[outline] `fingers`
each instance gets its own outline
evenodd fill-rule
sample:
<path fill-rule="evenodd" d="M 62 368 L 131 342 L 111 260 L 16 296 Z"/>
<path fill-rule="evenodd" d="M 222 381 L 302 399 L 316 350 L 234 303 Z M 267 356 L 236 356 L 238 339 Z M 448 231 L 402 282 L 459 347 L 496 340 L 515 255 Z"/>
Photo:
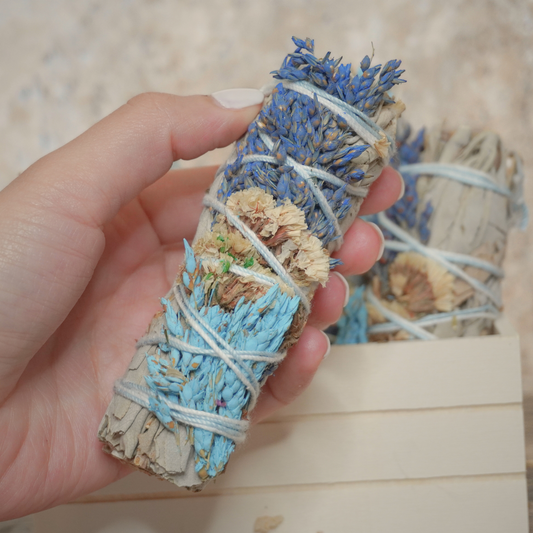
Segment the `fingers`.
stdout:
<path fill-rule="evenodd" d="M 357 218 L 345 234 L 343 246 L 336 252 L 331 255 L 344 263 L 335 269 L 345 276 L 352 275 L 361 274 L 369 270 L 373 265 L 382 255 L 384 246 L 384 238 L 382 232 L 376 225 Z"/>
<path fill-rule="evenodd" d="M 356 219 L 345 235 L 345 242 L 339 251 L 334 253 L 334 257 L 341 259 L 344 263 L 337 267 L 335 272 L 332 272 L 326 287 L 319 287 L 315 293 L 311 312 L 308 323 L 320 329 L 324 329 L 338 320 L 342 313 L 342 309 L 348 300 L 349 288 L 344 276 L 362 274 L 370 269 L 383 253 L 384 247 L 384 239 L 380 229 L 375 224 Z"/>
<path fill-rule="evenodd" d="M 264 387 L 258 404 L 252 415 L 252 421 L 257 422 L 294 400 L 308 386 L 329 348 L 327 337 L 320 331 L 339 319 L 349 293 L 348 284 L 341 274 L 351 275 L 366 272 L 383 253 L 384 241 L 382 233 L 376 225 L 364 221 L 358 218 L 348 230 L 344 237 L 344 243 L 341 249 L 333 255 L 343 261 L 343 265 L 338 267 L 336 272 L 332 272 L 325 288 L 319 287 L 314 295 L 311 313 L 307 325 L 298 342 L 289 353 L 274 375 L 270 377 Z M 403 181 L 400 175 L 390 167 L 386 167 L 381 175 L 371 187 L 368 195 L 360 210 L 361 215 L 372 214 L 388 208 L 401 197 L 403 190 Z"/>
<path fill-rule="evenodd" d="M 154 228 L 163 244 L 174 243 L 193 236 L 195 231 L 194 220 L 198 220 L 201 210 L 201 200 L 206 190 L 212 183 L 217 167 L 213 166 L 202 168 L 170 171 L 162 178 L 142 192 L 140 197 L 144 208 L 152 223 Z M 397 200 L 403 190 L 403 179 L 392 167 L 386 167 L 380 176 L 371 186 L 367 197 L 360 208 L 360 215 L 372 214 L 389 207 Z M 362 265 L 355 265 L 347 270 L 352 273 L 362 273 L 370 268 L 367 261 Z M 181 216 L 184 209 L 187 214 L 187 224 L 184 228 Z M 350 246 L 358 246 L 358 242 L 353 242 Z"/>
<path fill-rule="evenodd" d="M 285 359 L 276 371 L 274 375 L 270 376 L 262 390 L 257 406 L 252 413 L 252 421 L 256 423 L 280 408 L 290 403 L 305 390 L 311 381 L 324 357 L 329 353 L 330 345 L 326 335 L 314 327 L 306 326 L 297 344 L 290 350 Z"/>
<path fill-rule="evenodd" d="M 332 254 L 335 258 L 342 260 L 342 264 L 336 268 L 336 272 L 345 276 L 360 274 L 367 272 L 382 255 L 384 248 L 384 237 L 379 227 L 375 224 L 357 218 L 344 236 L 344 243 L 340 250 Z M 342 283 L 340 279 L 331 276 L 326 288 L 318 287 L 313 300 L 313 306 L 308 323 L 320 329 L 324 329 L 337 321 L 342 313 L 342 308 L 349 291 L 347 283 Z M 360 210 L 360 214 L 370 214 L 389 207 L 394 203 L 403 192 L 403 178 L 393 169 L 387 166 L 372 187 Z"/>
<path fill-rule="evenodd" d="M 153 229 L 157 234 L 160 241 L 163 245 L 177 243 L 181 243 L 184 238 L 190 241 L 195 234 L 202 207 L 202 198 L 213 181 L 217 166 L 182 170 L 171 170 L 162 178 L 142 192 L 139 198 L 145 212 L 151 221 Z"/>
<path fill-rule="evenodd" d="M 365 215 L 374 214 L 389 208 L 403 195 L 404 187 L 404 183 L 400 174 L 391 167 L 385 167 L 380 176 L 370 187 L 368 194 L 360 208 L 359 215 Z"/>
<path fill-rule="evenodd" d="M 181 170 L 171 170 L 162 178 L 141 193 L 140 200 L 162 244 L 180 243 L 183 238 L 190 239 L 194 236 L 197 221 L 201 212 L 201 202 L 206 190 L 212 184 L 217 166 Z M 386 167 L 380 176 L 372 186 L 367 197 L 361 207 L 360 214 L 370 214 L 389 207 L 395 202 L 403 189 L 403 181 L 398 173 L 390 167 Z M 356 257 L 356 263 L 347 267 L 342 267 L 336 270 L 348 274 L 362 273 L 368 270 L 375 260 L 365 258 L 364 250 L 360 250 Z M 348 235 L 349 246 L 359 248 L 363 241 L 368 241 L 368 236 L 361 235 L 359 240 L 351 241 Z M 358 221 L 358 228 L 364 233 L 370 233 L 370 240 L 374 239 L 371 231 Z"/>
<path fill-rule="evenodd" d="M 329 348 L 327 337 L 320 331 L 339 319 L 348 296 L 348 284 L 340 272 L 350 275 L 367 271 L 383 252 L 383 237 L 378 227 L 357 218 L 345 236 L 345 241 L 341 250 L 334 255 L 345 263 L 337 268 L 338 272 L 332 272 L 326 287 L 319 287 L 314 295 L 311 315 L 299 341 L 288 354 L 284 362 L 264 386 L 258 405 L 252 414 L 252 422 L 258 422 L 273 412 L 294 400 L 309 384 Z M 142 199 L 143 205 L 162 241 L 175 242 L 183 234 L 174 222 L 176 209 L 187 209 L 188 214 L 197 218 L 200 212 L 200 201 L 216 170 L 212 168 L 172 173 L 143 192 Z M 387 167 L 373 185 L 361 209 L 361 214 L 370 214 L 389 207 L 400 197 L 403 181 L 397 172 Z M 179 194 L 182 199 L 186 190 L 192 202 L 180 202 Z M 192 235 L 196 227 L 193 223 L 188 230 Z M 180 180 L 187 172 L 187 180 Z M 197 207 L 190 206 L 196 201 Z"/>
<path fill-rule="evenodd" d="M 216 167 L 173 171 L 144 191 L 141 196 L 142 203 L 163 245 L 179 242 L 184 238 L 191 240 L 195 232 L 197 221 L 201 211 L 201 200 L 205 191 L 212 182 Z M 382 234 L 377 226 L 357 218 L 345 236 L 344 246 L 333 256 L 342 260 L 343 264 L 336 269 L 339 274 L 348 275 L 360 274 L 369 270 L 382 254 L 384 243 Z M 348 290 L 346 282 L 333 274 L 325 288 L 319 287 L 314 296 L 312 312 L 309 318 L 309 324 L 319 329 L 324 329 L 337 321 L 340 317 Z M 368 197 L 367 213 L 379 207 L 388 207 L 402 188 L 402 180 L 394 170 L 386 169 L 375 183 Z M 383 194 L 384 199 L 379 199 L 379 194 Z M 183 212 L 187 215 L 182 218 Z"/>
<path fill-rule="evenodd" d="M 167 172 L 174 160 L 194 158 L 212 149 L 228 145 L 242 135 L 259 110 L 260 105 L 236 109 L 223 108 L 210 96 L 183 97 L 161 94 L 146 94 L 135 98 L 68 144 L 38 161 L 0 193 L 0 344 L 3 348 L 0 358 L 0 401 L 9 393 L 30 359 L 64 320 L 89 283 L 104 248 L 104 236 L 101 229 L 126 204 Z"/>
<path fill-rule="evenodd" d="M 312 309 L 307 324 L 321 330 L 336 322 L 341 317 L 343 307 L 346 305 L 349 294 L 349 287 L 345 278 L 339 272 L 332 272 L 326 286 L 324 287 L 319 286 L 314 295 L 312 302 Z"/>
<path fill-rule="evenodd" d="M 384 247 L 384 237 L 378 226 L 358 218 L 354 222 L 345 235 L 343 245 L 339 251 L 332 255 L 344 263 L 336 268 L 336 272 L 332 272 L 326 287 L 319 287 L 315 293 L 311 312 L 308 323 L 320 329 L 324 329 L 338 320 L 342 313 L 342 309 L 345 304 L 349 289 L 346 281 L 334 274 L 346 276 L 364 273 L 370 269 L 383 253 Z"/>
<path fill-rule="evenodd" d="M 228 145 L 244 133 L 248 125 L 260 109 L 259 105 L 238 109 L 225 109 L 208 96 L 195 96 L 185 97 L 151 93 L 138 96 L 91 128 L 75 140 L 37 162 L 15 183 L 14 188 L 25 187 L 35 191 L 33 197 L 44 198 L 60 210 L 66 210 L 78 219 L 94 226 L 101 226 L 115 215 L 118 210 L 168 171 L 173 161 L 180 159 L 193 159 L 213 149 Z"/>

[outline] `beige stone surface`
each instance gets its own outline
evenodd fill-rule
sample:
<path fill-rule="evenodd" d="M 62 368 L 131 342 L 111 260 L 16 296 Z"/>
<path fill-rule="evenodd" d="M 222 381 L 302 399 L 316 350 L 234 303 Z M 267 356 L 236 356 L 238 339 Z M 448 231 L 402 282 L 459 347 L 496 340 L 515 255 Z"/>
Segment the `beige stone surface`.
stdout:
<path fill-rule="evenodd" d="M 397 57 L 403 60 L 408 82 L 397 92 L 409 107 L 406 116 L 416 126 L 435 124 L 444 120 L 452 127 L 463 123 L 500 132 L 506 144 L 524 155 L 527 177 L 533 180 L 533 3 L 529 0 L 373 0 L 293 0 L 211 0 L 202 2 L 189 0 L 81 0 L 1 0 L 0 9 L 0 188 L 7 184 L 35 160 L 73 138 L 134 95 L 147 90 L 184 94 L 206 93 L 229 87 L 261 87 L 291 47 L 290 35 L 314 37 L 319 54 L 329 50 L 356 63 L 375 46 L 377 62 Z M 522 335 L 525 388 L 533 393 L 533 242 L 531 230 L 512 235 L 505 267 L 508 274 L 503 292 L 507 316 Z M 225 154 L 215 153 L 202 157 L 202 162 L 220 162 Z M 528 204 L 533 204 L 533 187 L 530 181 L 525 185 Z"/>

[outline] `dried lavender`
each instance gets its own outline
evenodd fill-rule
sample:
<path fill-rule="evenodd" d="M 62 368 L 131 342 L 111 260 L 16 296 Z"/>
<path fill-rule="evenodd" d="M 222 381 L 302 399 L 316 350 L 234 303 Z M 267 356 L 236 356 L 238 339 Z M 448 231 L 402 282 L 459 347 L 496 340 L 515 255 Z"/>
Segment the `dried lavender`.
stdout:
<path fill-rule="evenodd" d="M 453 132 L 436 129 L 426 133 L 423 129 L 409 142 L 410 128 L 406 125 L 398 134 L 400 167 L 406 186 L 405 196 L 386 212 L 374 218 L 386 236 L 386 250 L 381 260 L 365 278 L 367 289 L 363 298 L 362 286 L 355 292 L 336 331 L 338 343 L 358 342 L 390 340 L 415 338 L 430 339 L 442 337 L 476 335 L 491 333 L 502 306 L 500 284 L 503 273 L 501 269 L 508 231 L 518 223 L 524 223 L 527 216 L 522 193 L 523 169 L 520 157 L 505 148 L 500 138 L 493 132 L 476 133 L 464 126 Z"/>
<path fill-rule="evenodd" d="M 396 84 L 402 82 L 399 60 L 372 67 L 368 56 L 361 63 L 361 73 L 353 75 L 349 64 L 345 65 L 327 55 L 321 59 L 315 58 L 313 40 L 293 39 L 296 49 L 273 74 L 280 82 L 270 90 L 260 114 L 237 144 L 228 162 L 219 169 L 214 183 L 204 201 L 205 207 L 193 245 L 186 244 L 186 259 L 168 296 L 162 300 L 163 310 L 153 320 L 145 337 L 139 341 L 136 353 L 125 376 L 115 384 L 115 395 L 100 426 L 99 436 L 110 454 L 180 485 L 197 488 L 223 472 L 236 443 L 244 440 L 248 412 L 254 407 L 261 386 L 299 337 L 310 310 L 310 301 L 318 284 L 325 284 L 335 262 L 328 253 L 341 245 L 343 233 L 354 219 L 369 186 L 387 162 L 394 145 L 396 120 L 404 107 L 387 93 Z"/>

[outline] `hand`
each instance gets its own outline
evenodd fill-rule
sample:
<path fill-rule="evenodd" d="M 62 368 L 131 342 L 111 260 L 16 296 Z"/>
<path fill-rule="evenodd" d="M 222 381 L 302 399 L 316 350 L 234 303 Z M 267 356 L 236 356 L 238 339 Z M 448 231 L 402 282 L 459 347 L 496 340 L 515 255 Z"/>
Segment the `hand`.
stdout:
<path fill-rule="evenodd" d="M 168 291 L 183 257 L 183 239 L 192 240 L 201 210 L 201 200 L 214 175 L 215 167 L 169 172 L 173 160 L 194 158 L 217 147 L 226 146 L 241 136 L 260 109 L 259 105 L 238 109 L 224 109 L 209 96 L 181 97 L 148 93 L 135 98 L 72 142 L 35 163 L 0 193 L 0 476 L 0 520 L 6 520 L 63 503 L 107 485 L 131 470 L 103 452 L 95 434 L 112 394 L 113 382 L 122 375 L 134 352 L 135 339 L 142 336 L 152 316 L 160 309 L 159 298 Z M 301 339 L 265 387 L 253 418 L 259 419 L 294 399 L 308 385 L 328 348 L 327 337 L 319 330 L 339 319 L 347 290 L 341 277 L 332 275 L 326 288 L 316 292 L 314 310 Z M 358 219 L 347 233 L 344 248 L 336 255 L 343 260 L 342 273 L 362 273 L 377 259 L 382 241 L 374 227 Z M 401 179 L 393 169 L 386 169 L 372 187 L 361 213 L 377 212 L 391 205 L 400 195 Z"/>

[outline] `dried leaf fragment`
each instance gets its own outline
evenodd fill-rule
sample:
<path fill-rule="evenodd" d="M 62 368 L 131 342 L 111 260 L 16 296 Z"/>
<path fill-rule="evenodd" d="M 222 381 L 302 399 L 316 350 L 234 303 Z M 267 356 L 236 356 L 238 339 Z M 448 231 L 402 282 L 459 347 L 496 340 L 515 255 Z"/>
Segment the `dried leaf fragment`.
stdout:
<path fill-rule="evenodd" d="M 254 524 L 254 533 L 267 533 L 277 528 L 284 520 L 283 516 L 279 515 L 277 516 L 262 516 L 257 518 Z"/>

